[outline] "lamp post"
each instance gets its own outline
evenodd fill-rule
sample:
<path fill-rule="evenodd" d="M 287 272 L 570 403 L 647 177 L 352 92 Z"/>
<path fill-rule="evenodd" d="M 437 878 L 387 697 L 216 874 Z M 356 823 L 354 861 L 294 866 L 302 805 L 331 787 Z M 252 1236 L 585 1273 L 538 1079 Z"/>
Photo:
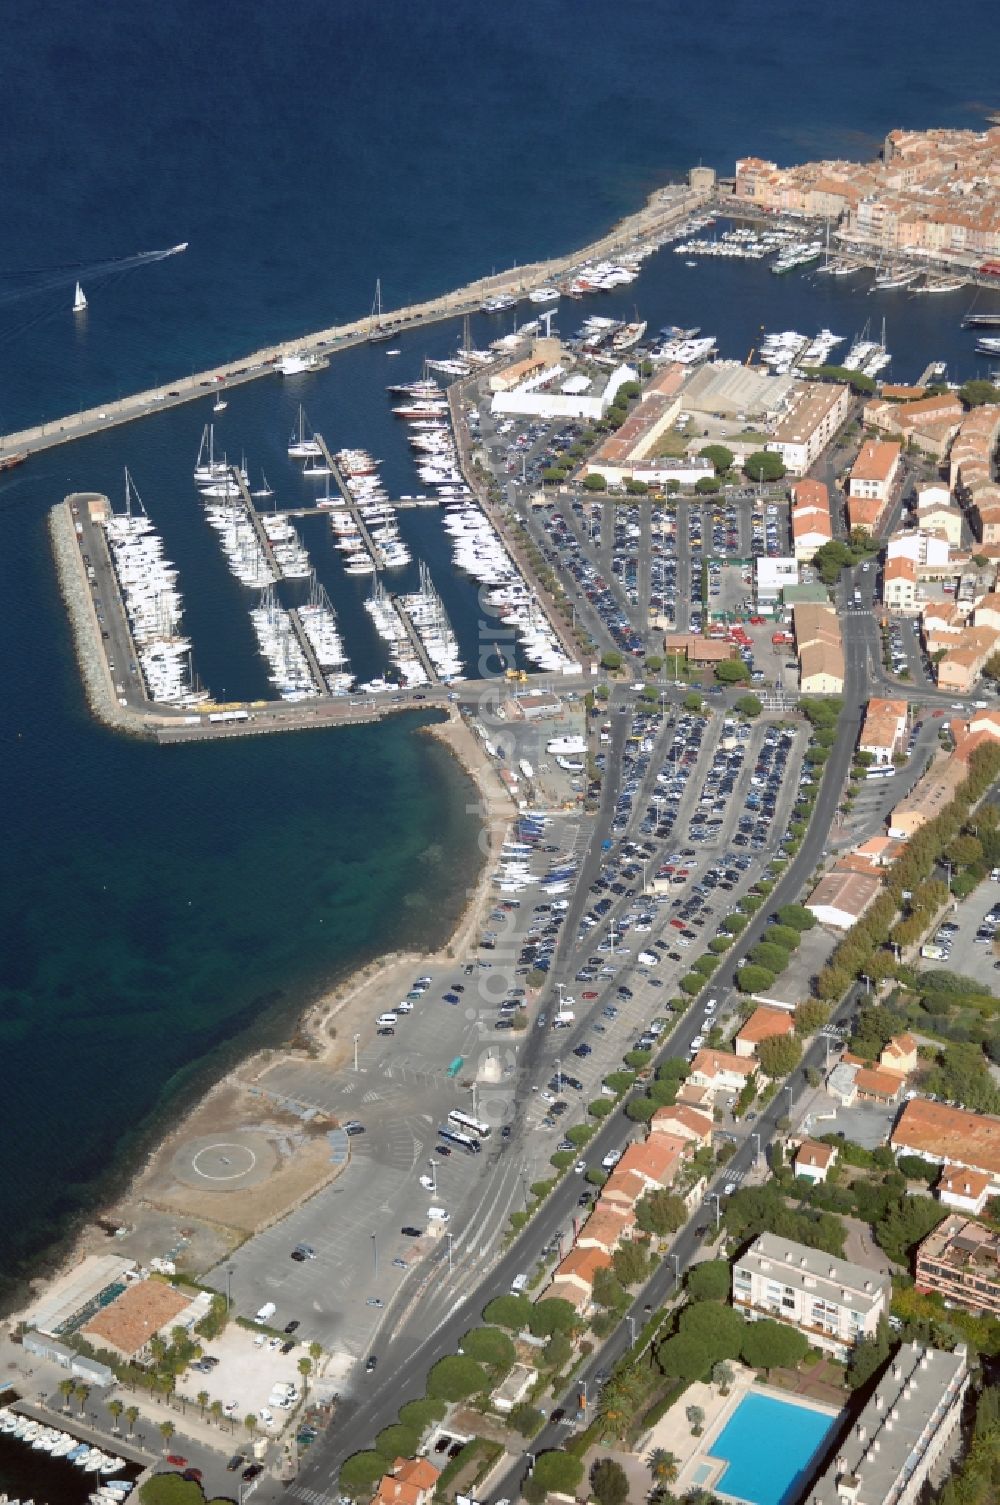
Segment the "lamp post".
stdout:
<path fill-rule="evenodd" d="M 232 1277 L 235 1271 L 235 1267 L 230 1264 L 227 1268 L 226 1274 L 227 1278 L 227 1311 L 231 1311 L 232 1305 Z"/>
<path fill-rule="evenodd" d="M 561 1089 L 562 1080 L 561 1071 L 561 1058 L 556 1058 L 555 1063 L 555 1068 L 556 1092 L 558 1093 Z"/>
<path fill-rule="evenodd" d="M 449 1231 L 446 1235 L 448 1242 L 448 1263 L 449 1277 L 453 1272 L 453 1234 Z"/>
<path fill-rule="evenodd" d="M 353 1037 L 354 1051 L 354 1070 L 356 1074 L 359 1069 L 358 1050 L 360 1035 L 359 1033 L 355 1033 Z"/>
<path fill-rule="evenodd" d="M 671 1251 L 670 1256 L 674 1263 L 674 1283 L 675 1289 L 679 1284 L 680 1279 L 679 1268 L 679 1257 L 676 1252 Z"/>
<path fill-rule="evenodd" d="M 786 1084 L 784 1090 L 788 1096 L 788 1115 L 790 1119 L 793 1103 L 793 1092 L 792 1087 Z"/>
<path fill-rule="evenodd" d="M 755 1165 L 759 1164 L 761 1153 L 761 1137 L 759 1132 L 754 1131 L 751 1135 L 751 1138 L 756 1141 L 755 1161 Z"/>
<path fill-rule="evenodd" d="M 373 1271 L 376 1278 L 378 1274 L 378 1258 L 377 1237 L 375 1232 L 372 1232 L 370 1236 L 371 1237 L 373 1257 Z"/>
<path fill-rule="evenodd" d="M 629 1313 L 627 1316 L 630 1332 L 630 1346 L 634 1346 L 636 1341 L 636 1335 L 635 1318 L 633 1314 Z"/>
<path fill-rule="evenodd" d="M 437 1195 L 437 1190 L 436 1171 L 438 1163 L 432 1157 L 428 1162 L 430 1168 L 432 1185 L 431 1189 L 433 1195 Z"/>
<path fill-rule="evenodd" d="M 721 1222 L 721 1196 L 717 1193 L 709 1193 L 710 1200 L 714 1200 L 716 1205 L 716 1231 L 719 1227 Z"/>

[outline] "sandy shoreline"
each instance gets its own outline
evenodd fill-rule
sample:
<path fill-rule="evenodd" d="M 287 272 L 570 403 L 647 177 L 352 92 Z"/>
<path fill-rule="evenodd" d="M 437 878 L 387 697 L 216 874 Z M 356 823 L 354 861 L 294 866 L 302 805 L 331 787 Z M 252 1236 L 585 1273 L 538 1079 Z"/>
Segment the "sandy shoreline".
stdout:
<path fill-rule="evenodd" d="M 117 1249 L 129 1254 L 128 1244 L 110 1240 L 107 1225 L 134 1225 L 145 1216 L 154 1238 L 171 1218 L 202 1221 L 212 1233 L 213 1222 L 200 1207 L 186 1209 L 156 1199 L 179 1147 L 199 1134 L 224 1128 L 229 1132 L 287 1131 L 286 1114 L 262 1093 L 259 1084 L 267 1072 L 283 1062 L 312 1061 L 337 1073 L 353 1055 L 353 1031 L 370 1029 L 374 997 L 410 987 L 415 968 L 447 964 L 470 945 L 492 900 L 491 876 L 515 810 L 478 738 L 456 709 L 451 711 L 447 722 L 419 729 L 443 743 L 476 786 L 484 861 L 450 935 L 434 950 L 383 953 L 309 1003 L 288 1031 L 289 1045 L 255 1050 L 208 1087 L 175 1125 L 153 1144 L 121 1194 L 104 1207 L 96 1207 L 52 1268 L 30 1282 L 31 1302 L 87 1255 Z M 243 1218 L 230 1220 L 221 1206 L 215 1220 L 220 1257 L 262 1228 L 284 1216 L 330 1181 L 338 1170 L 317 1154 L 315 1137 L 306 1147 L 293 1175 L 289 1166 L 275 1176 L 277 1198 L 254 1194 L 254 1226 L 241 1226 Z M 19 1314 L 8 1314 L 6 1323 L 17 1323 Z"/>

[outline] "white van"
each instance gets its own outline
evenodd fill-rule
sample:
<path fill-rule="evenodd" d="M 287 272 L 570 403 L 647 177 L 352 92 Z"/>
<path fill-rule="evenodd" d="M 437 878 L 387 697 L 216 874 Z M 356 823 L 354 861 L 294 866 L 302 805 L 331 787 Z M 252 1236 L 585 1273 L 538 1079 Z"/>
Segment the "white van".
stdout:
<path fill-rule="evenodd" d="M 520 1294 L 526 1289 L 528 1281 L 528 1275 L 524 1273 L 520 1273 L 514 1277 L 511 1286 L 511 1294 Z"/>
<path fill-rule="evenodd" d="M 398 1014 L 394 1011 L 382 1013 L 377 1019 L 377 1027 L 381 1028 L 394 1026 L 398 1019 Z"/>
<path fill-rule="evenodd" d="M 254 1321 L 259 1324 L 267 1323 L 275 1315 L 276 1309 L 275 1303 L 271 1302 L 266 1302 L 255 1314 Z"/>

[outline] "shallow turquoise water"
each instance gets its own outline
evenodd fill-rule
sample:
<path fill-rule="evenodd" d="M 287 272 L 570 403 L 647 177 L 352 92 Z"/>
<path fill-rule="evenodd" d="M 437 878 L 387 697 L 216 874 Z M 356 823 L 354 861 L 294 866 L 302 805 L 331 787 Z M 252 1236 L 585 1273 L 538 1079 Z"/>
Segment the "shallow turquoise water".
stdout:
<path fill-rule="evenodd" d="M 790 1505 L 804 1487 L 810 1474 L 809 1465 L 831 1430 L 836 1419 L 827 1414 L 752 1391 L 743 1398 L 711 1449 L 711 1456 L 728 1460 L 728 1466 L 715 1487 L 721 1492 L 756 1505 Z"/>

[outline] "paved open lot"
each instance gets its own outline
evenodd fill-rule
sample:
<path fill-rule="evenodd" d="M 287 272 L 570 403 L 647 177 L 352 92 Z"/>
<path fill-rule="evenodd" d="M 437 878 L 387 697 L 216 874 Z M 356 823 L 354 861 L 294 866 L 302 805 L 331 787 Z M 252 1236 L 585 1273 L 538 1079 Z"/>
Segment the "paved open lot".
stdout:
<path fill-rule="evenodd" d="M 241 1423 L 248 1414 L 258 1415 L 263 1433 L 273 1435 L 279 1430 L 287 1414 L 268 1401 L 275 1384 L 293 1384 L 299 1391 L 303 1382 L 296 1365 L 307 1349 L 298 1343 L 291 1353 L 283 1354 L 278 1340 L 230 1323 L 218 1339 L 202 1344 L 205 1354 L 218 1358 L 219 1362 L 210 1375 L 189 1367 L 178 1380 L 178 1392 L 194 1402 L 201 1391 L 207 1391 L 211 1399 L 222 1401 L 225 1414 L 235 1417 Z M 268 1424 L 260 1415 L 261 1410 L 270 1412 L 274 1420 Z"/>
<path fill-rule="evenodd" d="M 921 960 L 921 968 L 946 968 L 972 978 L 994 994 L 1000 994 L 1000 950 L 996 942 L 977 940 L 976 936 L 988 912 L 996 905 L 1000 905 L 1000 883 L 986 879 L 965 900 L 957 901 L 949 920 L 959 928 L 951 939 L 951 955 L 945 960 Z"/>

